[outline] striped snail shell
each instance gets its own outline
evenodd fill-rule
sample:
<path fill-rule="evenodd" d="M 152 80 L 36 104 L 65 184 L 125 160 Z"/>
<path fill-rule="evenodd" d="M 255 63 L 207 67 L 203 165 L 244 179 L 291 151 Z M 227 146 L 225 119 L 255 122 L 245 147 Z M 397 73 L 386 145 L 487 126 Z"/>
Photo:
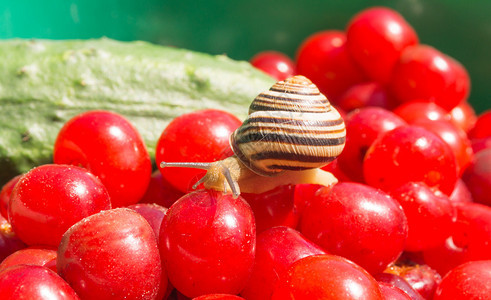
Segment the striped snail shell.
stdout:
<path fill-rule="evenodd" d="M 302 170 L 320 168 L 336 158 L 344 149 L 346 133 L 344 122 L 338 111 L 332 106 L 328 100 L 310 80 L 303 76 L 298 75 L 276 83 L 269 90 L 258 95 L 250 105 L 248 118 L 244 122 L 230 137 L 230 144 L 235 154 L 241 162 L 253 171 L 263 176 L 271 176 L 286 170 Z"/>

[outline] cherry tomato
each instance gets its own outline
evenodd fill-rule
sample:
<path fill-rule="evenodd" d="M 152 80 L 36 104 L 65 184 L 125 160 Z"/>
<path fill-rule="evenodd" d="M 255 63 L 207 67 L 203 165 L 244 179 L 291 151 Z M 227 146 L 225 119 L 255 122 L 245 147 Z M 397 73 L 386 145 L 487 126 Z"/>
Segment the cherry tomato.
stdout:
<path fill-rule="evenodd" d="M 21 240 L 30 245 L 45 245 L 57 247 L 66 230 L 79 221 L 88 216 L 111 208 L 110 196 L 101 181 L 87 170 L 76 166 L 48 164 L 36 167 L 23 175 L 12 192 L 9 207 L 9 218 L 13 229 Z"/>
<path fill-rule="evenodd" d="M 470 131 L 469 132 L 469 137 L 472 139 L 486 138 L 491 136 L 491 110 L 483 112 L 479 115 L 474 125 Z"/>
<path fill-rule="evenodd" d="M 374 299 L 383 300 L 377 281 L 363 269 L 345 258 L 329 254 L 309 256 L 301 259 L 292 264 L 289 268 L 281 277 L 273 292 L 272 300 L 278 300 L 291 299 L 300 300 L 323 299 L 335 299 L 344 300 L 359 299 L 370 300 Z"/>
<path fill-rule="evenodd" d="M 456 158 L 459 177 L 473 159 L 473 151 L 471 143 L 464 131 L 456 125 L 450 121 L 440 120 L 430 121 L 432 120 L 423 120 L 419 119 L 412 123 L 414 125 L 420 126 L 436 134 L 437 135 L 450 146 Z"/>
<path fill-rule="evenodd" d="M 399 204 L 387 194 L 369 186 L 357 183 L 342 182 L 329 189 L 321 188 L 306 207 L 302 216 L 301 231 L 306 237 L 323 248 L 329 253 L 342 256 L 356 263 L 372 274 L 382 272 L 388 265 L 396 260 L 403 251 L 408 231 L 408 224 L 403 211 Z M 382 238 L 385 243 L 379 243 Z"/>
<path fill-rule="evenodd" d="M 295 187 L 291 185 L 284 185 L 260 194 L 248 193 L 242 193 L 241 195 L 250 205 L 254 213 L 256 225 L 256 232 L 259 233 L 269 228 L 276 226 L 287 226 L 293 228 L 297 227 L 299 218 L 299 214 L 295 206 L 294 197 Z"/>
<path fill-rule="evenodd" d="M 355 84 L 364 81 L 365 77 L 352 60 L 347 51 L 346 46 L 346 36 L 342 31 L 332 30 L 328 30 L 315 33 L 307 38 L 300 46 L 297 51 L 297 73 L 305 76 L 310 79 L 329 100 L 335 103 L 340 96 L 350 87 Z"/>
<path fill-rule="evenodd" d="M 54 162 L 58 164 L 70 164 L 86 168 L 100 179 L 110 194 L 113 207 L 119 207 L 137 203 L 145 192 L 149 183 L 151 174 L 151 161 L 145 145 L 140 135 L 136 129 L 130 122 L 120 115 L 112 112 L 104 111 L 90 111 L 78 115 L 67 122 L 60 131 L 57 137 L 54 148 Z"/>
<path fill-rule="evenodd" d="M 346 119 L 346 144 L 344 150 L 337 159 L 340 169 L 346 173 L 353 180 L 359 182 L 364 182 L 363 171 L 363 163 L 366 152 L 376 138 L 395 128 L 406 124 L 406 122 L 390 111 L 382 108 L 372 107 L 367 107 L 351 112 Z"/>
<path fill-rule="evenodd" d="M 400 126 L 384 134 L 371 145 L 365 156 L 363 167 L 365 180 L 369 185 L 386 190 L 390 190 L 408 182 L 416 182 L 421 181 L 432 187 L 439 189 L 447 195 L 451 194 L 457 180 L 457 171 L 455 155 L 449 146 L 437 136 L 431 132 L 421 127 L 415 126 Z"/>
<path fill-rule="evenodd" d="M 466 100 L 470 91 L 470 81 L 468 73 L 460 63 L 430 46 L 424 45 L 419 45 L 406 48 L 402 53 L 400 58 L 394 69 L 389 85 L 396 98 L 402 103 L 412 100 L 419 99 L 435 103 L 448 111 L 450 111 L 460 103 Z"/>
<path fill-rule="evenodd" d="M 30 299 L 49 299 L 72 300 L 76 300 L 80 299 L 72 288 L 57 274 L 53 271 L 43 266 L 29 265 L 15 265 L 0 271 L 0 299 L 5 300 Z"/>
<path fill-rule="evenodd" d="M 380 281 L 379 285 L 381 293 L 383 297 L 383 299 L 390 300 L 412 300 L 409 295 L 408 296 L 405 292 L 398 288 L 387 283 L 381 282 Z"/>
<path fill-rule="evenodd" d="M 431 267 L 443 275 L 453 268 L 463 263 L 474 260 L 491 260 L 491 207 L 476 203 L 455 203 L 456 218 L 452 227 L 451 236 L 437 246 L 427 250 L 423 251 L 423 257 L 425 262 Z"/>
<path fill-rule="evenodd" d="M 56 249 L 52 248 L 32 247 L 21 249 L 13 253 L 4 259 L 0 264 L 0 271 L 1 271 L 11 266 L 24 264 L 44 266 L 56 272 L 56 262 L 57 254 Z"/>
<path fill-rule="evenodd" d="M 396 104 L 392 97 L 388 92 L 385 87 L 380 84 L 376 82 L 366 82 L 364 83 L 355 84 L 351 87 L 345 92 L 343 94 L 337 102 L 337 105 L 344 110 L 348 112 L 358 108 L 362 108 L 370 106 L 380 107 L 388 109 L 392 109 Z"/>
<path fill-rule="evenodd" d="M 164 207 L 168 208 L 177 200 L 185 194 L 174 187 L 166 180 L 164 179 L 160 170 L 157 170 L 152 173 L 150 181 L 147 190 L 140 201 L 140 203 L 154 203 Z"/>
<path fill-rule="evenodd" d="M 255 67 L 263 71 L 279 81 L 283 80 L 294 75 L 295 75 L 295 64 L 292 59 L 280 52 L 274 51 L 264 51 L 257 54 L 250 59 L 250 63 Z"/>
<path fill-rule="evenodd" d="M 408 123 L 411 124 L 418 120 L 425 119 L 434 121 L 441 120 L 450 120 L 447 110 L 446 112 L 443 108 L 434 103 L 421 100 L 411 100 L 400 105 L 396 107 L 393 111 L 394 113 L 403 119 Z"/>
<path fill-rule="evenodd" d="M 459 104 L 450 111 L 450 116 L 453 122 L 456 124 L 466 132 L 469 132 L 474 126 L 477 119 L 477 115 L 473 107 L 469 103 L 468 101 L 463 101 Z"/>
<path fill-rule="evenodd" d="M 327 254 L 320 247 L 308 240 L 299 232 L 291 228 L 283 226 L 278 226 L 269 229 L 258 235 L 254 268 L 246 287 L 242 290 L 241 295 L 250 300 L 255 300 L 270 299 L 272 295 L 274 287 L 283 273 L 285 273 L 294 262 L 307 256 L 321 254 Z"/>
<path fill-rule="evenodd" d="M 237 294 L 244 288 L 251 273 L 254 262 L 256 235 L 254 218 L 253 213 L 247 202 L 240 197 L 234 198 L 229 194 L 222 194 L 216 191 L 200 190 L 188 194 L 181 198 L 169 208 L 161 226 L 160 237 L 160 252 L 171 283 L 179 291 L 190 298 L 211 293 L 224 293 Z"/>
<path fill-rule="evenodd" d="M 88 217 L 75 224 L 64 234 L 59 246 L 56 266 L 59 274 L 68 282 L 82 299 L 120 299 L 125 298 L 132 299 L 143 298 L 152 299 L 157 296 L 161 283 L 168 280 L 162 280 L 161 262 L 155 235 L 150 225 L 141 215 L 131 209 L 123 208 L 106 210 Z"/>
<path fill-rule="evenodd" d="M 241 125 L 241 121 L 233 115 L 224 111 L 212 109 L 208 109 L 189 113 L 180 116 L 171 121 L 161 134 L 156 147 L 156 161 L 159 166 L 161 162 L 212 162 L 220 159 L 223 152 L 230 148 L 229 143 L 229 138 L 233 131 Z M 192 187 L 207 171 L 189 168 L 179 168 L 169 167 L 163 169 L 159 167 L 164 178 L 176 188 L 185 193 L 191 190 Z"/>
<path fill-rule="evenodd" d="M 467 168 L 462 176 L 462 179 L 466 185 L 470 192 L 474 201 L 480 203 L 485 204 L 491 207 L 491 150 L 490 148 L 479 151 L 474 157 L 474 159 Z"/>
<path fill-rule="evenodd" d="M 15 185 L 20 179 L 22 175 L 17 175 L 7 182 L 2 188 L 0 192 L 0 212 L 3 217 L 7 219 L 8 219 L 8 209 L 11 193 Z"/>
<path fill-rule="evenodd" d="M 418 36 L 414 30 L 399 13 L 389 8 L 381 7 L 372 7 L 364 10 L 355 15 L 350 21 L 346 29 L 347 41 L 347 47 L 350 54 L 357 63 L 370 78 L 383 84 L 388 83 L 391 77 L 393 69 L 400 56 L 402 51 L 409 46 L 418 44 Z"/>
<path fill-rule="evenodd" d="M 456 300 L 479 299 L 488 299 L 491 294 L 491 260 L 485 261 L 472 261 L 459 266 L 453 269 L 443 278 L 434 295 L 433 300 Z"/>

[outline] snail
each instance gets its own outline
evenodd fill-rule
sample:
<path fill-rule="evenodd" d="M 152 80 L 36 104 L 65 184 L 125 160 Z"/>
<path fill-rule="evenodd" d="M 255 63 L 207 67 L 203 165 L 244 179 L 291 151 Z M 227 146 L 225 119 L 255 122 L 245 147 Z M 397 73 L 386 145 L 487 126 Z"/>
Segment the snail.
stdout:
<path fill-rule="evenodd" d="M 242 192 L 261 193 L 280 185 L 288 184 L 311 183 L 325 185 L 332 185 L 338 180 L 330 173 L 320 169 L 336 158 L 343 151 L 346 135 L 345 124 L 339 113 L 313 83 L 304 76 L 297 75 L 275 83 L 269 90 L 259 94 L 250 105 L 247 119 L 243 123 L 230 137 L 230 145 L 235 155 L 223 160 L 211 163 L 175 162 L 161 162 L 160 167 L 187 167 L 204 169 L 208 172 L 192 187 L 195 188 L 203 182 L 205 188 L 231 193 L 236 197 Z"/>

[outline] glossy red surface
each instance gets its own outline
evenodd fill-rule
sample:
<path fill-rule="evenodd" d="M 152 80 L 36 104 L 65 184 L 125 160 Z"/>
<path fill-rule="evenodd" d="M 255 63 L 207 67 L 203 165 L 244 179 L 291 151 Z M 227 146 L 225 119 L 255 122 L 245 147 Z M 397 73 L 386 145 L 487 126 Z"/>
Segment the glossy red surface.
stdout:
<path fill-rule="evenodd" d="M 179 291 L 190 298 L 211 293 L 224 293 L 237 294 L 244 288 L 251 273 L 254 262 L 256 239 L 254 216 L 250 206 L 240 197 L 234 199 L 230 194 L 224 194 L 214 191 L 201 190 L 188 194 L 177 201 L 168 211 L 162 223 L 160 235 L 160 251 L 171 283 Z"/>
<path fill-rule="evenodd" d="M 242 193 L 241 195 L 250 205 L 253 211 L 256 224 L 256 232 L 259 233 L 272 227 L 277 226 L 287 226 L 293 228 L 297 227 L 300 215 L 295 205 L 294 198 L 295 186 L 291 185 L 284 185 L 275 188 L 275 189 L 259 194 L 247 193 Z"/>
<path fill-rule="evenodd" d="M 136 129 L 127 119 L 116 113 L 105 111 L 90 111 L 76 116 L 67 122 L 60 131 L 57 137 L 54 148 L 54 162 L 58 164 L 70 164 L 87 168 L 90 172 L 99 177 L 109 192 L 113 208 L 137 203 L 146 191 L 151 175 L 151 161 L 145 145 L 140 135 Z"/>
<path fill-rule="evenodd" d="M 22 175 L 17 175 L 6 183 L 2 188 L 0 192 L 0 212 L 2 216 L 6 219 L 8 219 L 8 208 L 10 200 L 10 196 L 13 189 L 15 185 L 19 180 Z"/>
<path fill-rule="evenodd" d="M 278 300 L 291 299 L 300 300 L 323 299 L 337 299 L 341 300 L 356 299 L 370 300 L 375 299 L 383 299 L 379 289 L 377 281 L 363 269 L 357 265 L 342 257 L 327 254 L 325 255 L 316 255 L 306 257 L 297 261 L 290 266 L 286 273 L 282 275 L 278 284 L 275 288 L 271 300 Z"/>
<path fill-rule="evenodd" d="M 408 182 L 416 182 L 420 181 L 425 183 L 431 187 L 436 188 L 449 195 L 453 190 L 458 177 L 457 172 L 455 155 L 449 146 L 436 135 L 423 128 L 415 126 L 401 126 L 381 136 L 371 145 L 366 154 L 363 166 L 365 180 L 369 185 L 386 190 L 390 190 Z"/>
<path fill-rule="evenodd" d="M 363 163 L 366 152 L 376 138 L 393 129 L 400 126 L 406 125 L 406 122 L 390 111 L 382 108 L 371 107 L 367 107 L 351 112 L 345 120 L 347 134 L 345 147 L 337 160 L 340 168 L 353 180 L 359 182 L 364 182 L 363 171 Z"/>
<path fill-rule="evenodd" d="M 110 195 L 100 180 L 87 170 L 76 166 L 49 164 L 37 167 L 24 174 L 12 192 L 9 209 L 9 217 L 13 229 L 20 239 L 29 245 L 44 245 L 57 247 L 65 231 L 77 222 L 86 217 L 104 210 L 111 208 Z"/>
<path fill-rule="evenodd" d="M 435 103 L 448 111 L 450 111 L 460 103 L 466 100 L 470 92 L 470 79 L 468 73 L 460 63 L 436 49 L 427 45 L 417 45 L 406 48 L 401 54 L 400 58 L 393 71 L 390 83 L 390 88 L 398 100 L 402 103 L 412 100 L 419 99 Z"/>
<path fill-rule="evenodd" d="M 242 290 L 241 295 L 249 300 L 255 300 L 270 299 L 272 295 L 274 287 L 283 273 L 287 271 L 291 264 L 300 259 L 311 255 L 326 254 L 321 248 L 307 239 L 299 232 L 291 228 L 282 226 L 278 226 L 269 229 L 258 235 L 254 267 L 250 278 L 245 288 Z"/>
<path fill-rule="evenodd" d="M 305 209 L 302 218 L 301 231 L 304 235 L 329 253 L 345 257 L 356 263 L 372 274 L 383 271 L 389 264 L 396 260 L 403 251 L 407 235 L 408 225 L 404 213 L 399 204 L 386 193 L 366 185 L 357 183 L 342 182 L 329 189 L 321 188 L 312 199 Z"/>
<path fill-rule="evenodd" d="M 265 51 L 258 53 L 250 59 L 250 64 L 268 74 L 274 78 L 279 81 L 295 75 L 295 64 L 291 58 L 280 52 L 274 51 Z"/>
<path fill-rule="evenodd" d="M 491 206 L 491 149 L 487 148 L 476 153 L 473 160 L 466 169 L 462 175 L 462 179 L 466 185 L 472 196 L 473 201 Z"/>
<path fill-rule="evenodd" d="M 372 7 L 364 10 L 353 16 L 346 27 L 347 43 L 347 47 L 350 54 L 353 58 L 368 76 L 370 78 L 383 84 L 389 82 L 393 69 L 403 50 L 407 47 L 418 43 L 418 37 L 416 33 L 409 23 L 396 11 L 385 7 Z"/>
<path fill-rule="evenodd" d="M 436 193 L 430 189 L 427 185 L 421 182 L 408 182 L 389 192 L 393 198 L 399 202 L 403 209 L 408 223 L 408 234 L 405 246 L 405 250 L 410 251 L 419 251 L 431 248 L 440 244 L 451 234 L 453 218 L 454 218 L 454 209 L 448 197 L 440 192 Z"/>
<path fill-rule="evenodd" d="M 241 121 L 236 117 L 228 112 L 212 109 L 207 109 L 184 114 L 171 121 L 161 134 L 156 147 L 156 163 L 159 165 L 162 161 L 167 162 L 212 162 L 221 159 L 221 155 L 229 148 L 229 138 L 233 131 L 241 125 Z M 193 184 L 199 180 L 207 171 L 197 169 L 168 167 L 160 169 L 164 178 L 176 188 L 184 193 L 192 190 Z"/>
<path fill-rule="evenodd" d="M 297 73 L 305 76 L 311 80 L 329 100 L 335 103 L 340 96 L 350 87 L 354 84 L 364 81 L 365 77 L 349 55 L 346 46 L 346 36 L 344 32 L 336 30 L 327 30 L 315 33 L 305 39 L 297 50 L 297 55 L 296 59 L 297 67 Z"/>
<path fill-rule="evenodd" d="M 11 266 L 24 264 L 33 265 L 43 266 L 48 268 L 56 272 L 56 260 L 57 254 L 56 249 L 52 248 L 30 247 L 28 248 L 21 249 L 13 253 L 4 259 L 0 264 L 0 271 L 1 271 Z"/>
<path fill-rule="evenodd" d="M 32 265 L 17 265 L 0 271 L 0 299 L 5 300 L 32 299 L 74 300 L 79 298 L 73 289 L 58 275 L 53 271 L 45 267 Z"/>
<path fill-rule="evenodd" d="M 150 225 L 141 215 L 131 209 L 123 208 L 118 208 L 104 211 L 86 218 L 72 226 L 64 235 L 58 248 L 57 265 L 58 272 L 74 289 L 82 299 L 107 299 L 140 298 L 151 299 L 157 296 L 161 282 L 168 282 L 162 279 L 161 263 L 155 235 Z"/>
<path fill-rule="evenodd" d="M 475 261 L 466 263 L 453 269 L 443 278 L 442 282 L 437 289 L 433 298 L 433 300 L 451 300 L 484 299 L 488 299 L 491 294 L 491 260 L 485 261 Z"/>

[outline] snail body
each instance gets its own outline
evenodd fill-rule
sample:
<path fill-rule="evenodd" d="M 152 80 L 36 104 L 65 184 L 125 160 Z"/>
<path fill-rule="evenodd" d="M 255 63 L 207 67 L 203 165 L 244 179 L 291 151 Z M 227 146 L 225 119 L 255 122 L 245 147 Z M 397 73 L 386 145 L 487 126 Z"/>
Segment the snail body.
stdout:
<path fill-rule="evenodd" d="M 243 123 L 230 137 L 230 145 L 235 155 L 224 160 L 212 163 L 161 163 L 161 167 L 189 167 L 207 169 L 207 173 L 195 186 L 203 182 L 205 187 L 225 191 L 230 190 L 236 196 L 240 195 L 240 190 L 260 192 L 281 184 L 310 183 L 331 184 L 337 181 L 333 175 L 319 169 L 335 159 L 343 151 L 346 134 L 344 122 L 337 110 L 331 106 L 328 100 L 308 78 L 299 75 L 277 82 L 268 90 L 258 95 L 251 104 L 248 117 Z M 265 181 L 264 176 L 271 177 Z"/>

